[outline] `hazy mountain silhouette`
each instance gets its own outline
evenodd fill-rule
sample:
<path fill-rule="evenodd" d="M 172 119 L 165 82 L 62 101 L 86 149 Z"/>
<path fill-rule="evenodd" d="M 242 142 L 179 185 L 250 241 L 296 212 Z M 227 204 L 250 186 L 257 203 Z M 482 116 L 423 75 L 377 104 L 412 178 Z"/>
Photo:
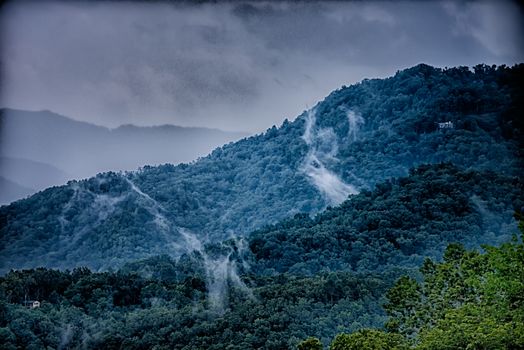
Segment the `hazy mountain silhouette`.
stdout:
<path fill-rule="evenodd" d="M 246 136 L 243 132 L 229 132 L 213 129 L 167 125 L 148 127 L 140 127 L 132 125 L 126 125 L 113 129 L 78 121 L 47 111 L 34 112 L 10 109 L 0 109 L 1 140 L 0 145 L 0 175 L 24 187 L 40 190 L 53 185 L 63 184 L 68 180 L 90 177 L 100 172 L 112 170 L 135 170 L 141 166 L 171 163 L 189 162 L 205 155 L 218 146 Z"/>

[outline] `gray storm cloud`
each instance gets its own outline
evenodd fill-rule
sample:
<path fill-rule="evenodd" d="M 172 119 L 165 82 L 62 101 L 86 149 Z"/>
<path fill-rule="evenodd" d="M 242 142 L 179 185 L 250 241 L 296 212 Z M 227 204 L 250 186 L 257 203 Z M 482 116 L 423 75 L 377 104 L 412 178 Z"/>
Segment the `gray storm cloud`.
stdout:
<path fill-rule="evenodd" d="M 0 104 L 5 107 L 25 109 L 48 109 L 74 118 L 108 126 L 130 123 L 145 125 L 169 123 L 173 124 L 216 127 L 231 130 L 259 131 L 299 114 L 306 105 L 312 105 L 332 90 L 367 77 L 383 77 L 403 68 L 422 62 L 438 66 L 471 65 L 479 63 L 512 64 L 523 60 L 522 33 L 522 10 L 516 3 L 507 1 L 477 2 L 232 2 L 217 4 L 114 2 L 12 2 L 2 6 L 1 19 L 2 46 L 1 55 L 2 68 Z"/>

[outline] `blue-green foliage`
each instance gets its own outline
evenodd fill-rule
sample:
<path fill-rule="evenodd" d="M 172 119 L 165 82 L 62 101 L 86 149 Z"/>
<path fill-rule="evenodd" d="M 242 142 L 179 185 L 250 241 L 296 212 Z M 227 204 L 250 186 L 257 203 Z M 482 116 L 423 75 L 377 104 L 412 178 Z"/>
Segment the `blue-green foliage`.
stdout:
<path fill-rule="evenodd" d="M 81 182 L 73 182 L 67 187 L 53 187 L 27 199 L 2 208 L 1 221 L 3 250 L 0 256 L 0 266 L 21 268 L 35 266 L 53 266 L 63 268 L 78 266 L 88 266 L 96 268 L 120 265 L 126 261 L 140 258 L 152 252 L 160 252 L 166 249 L 177 250 L 171 245 L 178 231 L 167 224 L 164 228 L 159 220 L 163 217 L 162 209 L 157 208 L 154 202 L 133 190 L 131 185 L 122 175 L 114 173 L 106 173 Z"/>
<path fill-rule="evenodd" d="M 257 267 L 261 273 L 276 273 L 313 274 L 322 271 L 345 270 L 364 272 L 385 270 L 397 267 L 418 267 L 426 256 L 439 258 L 449 242 L 463 242 L 469 247 L 476 247 L 484 243 L 499 243 L 509 240 L 516 229 L 513 212 L 524 205 L 524 184 L 519 177 L 500 175 L 491 171 L 460 170 L 451 163 L 421 166 L 411 171 L 409 177 L 389 180 L 377 185 L 375 189 L 352 196 L 338 207 L 328 209 L 312 219 L 307 215 L 297 215 L 293 218 L 254 232 L 250 237 L 250 247 L 257 261 Z"/>

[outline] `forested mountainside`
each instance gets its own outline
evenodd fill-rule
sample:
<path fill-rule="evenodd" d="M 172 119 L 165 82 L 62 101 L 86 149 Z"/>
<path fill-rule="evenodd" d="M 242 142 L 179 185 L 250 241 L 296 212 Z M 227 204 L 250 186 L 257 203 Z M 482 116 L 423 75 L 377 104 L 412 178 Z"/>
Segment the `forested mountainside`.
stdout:
<path fill-rule="evenodd" d="M 329 344 L 331 350 L 372 349 L 524 349 L 523 291 L 524 250 L 513 215 L 522 221 L 524 204 L 522 169 L 522 89 L 519 84 L 524 66 L 437 69 L 421 64 L 383 80 L 368 80 L 336 91 L 296 119 L 266 133 L 225 146 L 189 165 L 149 167 L 130 173 L 104 173 L 93 178 L 46 190 L 28 198 L 0 208 L 0 267 L 5 274 L 0 280 L 0 347 L 8 349 L 43 348 L 132 349 L 285 349 L 318 350 Z M 94 272 L 84 266 L 111 271 Z M 60 272 L 49 267 L 72 268 Z M 28 271 L 20 268 L 42 266 Z"/>
<path fill-rule="evenodd" d="M 365 240 L 375 240 L 370 247 L 362 245 L 357 249 L 348 248 L 339 256 L 341 244 L 333 243 L 334 254 L 310 246 L 300 269 L 290 268 L 285 273 L 277 272 L 288 267 L 281 256 L 261 257 L 240 242 L 231 241 L 203 246 L 195 245 L 195 251 L 183 254 L 177 261 L 165 255 L 127 264 L 117 272 L 92 272 L 85 267 L 62 272 L 43 268 L 13 271 L 0 278 L 0 345 L 7 349 L 30 348 L 143 349 L 297 349 L 301 350 L 322 349 L 322 343 L 331 345 L 331 349 L 440 349 L 446 346 L 451 349 L 467 348 L 470 344 L 499 349 L 524 347 L 522 310 L 524 306 L 522 298 L 524 257 L 522 241 L 516 239 L 497 248 L 484 246 L 485 255 L 475 250 L 467 252 L 461 244 L 450 244 L 439 263 L 426 258 L 418 273 L 411 268 L 428 249 L 428 245 L 414 245 L 409 252 L 372 232 L 360 232 Z M 383 199 L 388 203 L 399 201 L 393 210 L 410 205 L 401 201 L 407 198 L 425 198 L 420 189 L 431 179 L 438 183 L 459 178 L 464 180 L 453 195 L 444 190 L 436 195 L 438 204 L 430 205 L 429 198 L 419 204 L 429 211 L 403 227 L 402 237 L 417 237 L 421 223 L 428 227 L 442 227 L 442 237 L 435 232 L 429 236 L 429 244 L 440 241 L 433 251 L 455 239 L 479 242 L 472 235 L 479 229 L 478 222 L 471 230 L 466 226 L 471 208 L 445 207 L 454 198 L 470 196 L 479 173 L 457 170 L 447 164 L 418 168 L 409 178 L 398 180 L 398 184 L 385 183 L 372 193 L 361 194 L 311 220 L 300 216 L 250 236 L 250 245 L 256 245 L 263 234 L 270 237 L 279 229 L 281 237 L 290 234 L 292 243 L 280 242 L 286 247 L 292 247 L 299 233 L 305 243 L 332 223 L 339 229 L 353 231 L 352 223 L 341 224 L 355 211 L 351 204 L 354 199 L 363 218 L 376 215 L 376 205 Z M 368 258 L 377 252 L 389 259 L 387 266 L 378 266 Z M 508 179 L 489 176 L 481 186 L 491 181 L 493 190 Z M 508 204 L 495 194 L 492 207 L 506 208 Z M 29 308 L 24 303 L 38 299 L 41 307 Z M 349 262 L 357 261 L 362 272 L 353 272 Z M 331 271 L 310 273 L 328 265 L 333 266 Z M 314 242 L 333 241 L 329 236 Z M 497 217 L 485 216 L 491 222 L 497 222 Z M 472 215 L 482 221 L 478 212 Z"/>
<path fill-rule="evenodd" d="M 84 265 L 97 269 L 118 266 L 127 261 L 163 253 L 176 256 L 191 250 L 193 240 L 216 242 L 229 237 L 245 236 L 248 232 L 299 213 L 314 213 L 343 201 L 349 195 L 372 189 L 375 184 L 389 178 L 407 175 L 410 168 L 422 163 L 452 162 L 460 167 L 483 171 L 492 170 L 504 176 L 518 175 L 522 170 L 522 90 L 520 86 L 524 65 L 492 67 L 480 65 L 471 70 L 466 67 L 441 69 L 419 64 L 388 79 L 365 80 L 358 84 L 341 88 L 292 122 L 285 121 L 279 128 L 273 127 L 266 132 L 217 149 L 208 156 L 190 164 L 144 167 L 141 171 L 123 174 L 106 173 L 87 180 L 71 182 L 65 186 L 50 188 L 31 197 L 0 208 L 1 269 L 42 266 L 68 268 Z"/>
<path fill-rule="evenodd" d="M 293 218 L 252 233 L 249 238 L 250 249 L 255 256 L 259 273 L 267 274 L 280 273 L 304 274 L 309 275 L 324 271 L 337 271 L 379 272 L 397 267 L 414 268 L 420 266 L 426 257 L 440 259 L 447 245 L 452 242 L 461 242 L 472 249 L 486 243 L 501 243 L 509 240 L 517 229 L 513 215 L 515 208 L 524 207 L 524 183 L 522 178 L 497 174 L 492 171 L 460 170 L 451 164 L 423 165 L 412 170 L 409 177 L 392 179 L 378 184 L 373 191 L 364 191 L 334 208 L 326 210 L 314 218 L 298 214 Z"/>

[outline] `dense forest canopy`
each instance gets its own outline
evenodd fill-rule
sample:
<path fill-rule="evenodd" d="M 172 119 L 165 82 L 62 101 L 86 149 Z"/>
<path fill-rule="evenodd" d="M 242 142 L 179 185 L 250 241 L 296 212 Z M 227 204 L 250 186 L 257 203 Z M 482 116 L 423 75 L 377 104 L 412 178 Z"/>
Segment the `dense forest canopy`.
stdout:
<path fill-rule="evenodd" d="M 374 191 L 364 191 L 334 208 L 330 208 L 312 219 L 307 215 L 297 215 L 293 218 L 254 232 L 249 239 L 250 247 L 258 262 L 257 268 L 263 273 L 286 272 L 305 274 L 336 270 L 367 271 L 382 271 L 396 266 L 418 267 L 426 257 L 439 258 L 449 242 L 461 242 L 475 248 L 484 243 L 499 243 L 509 240 L 516 229 L 513 217 L 514 208 L 524 207 L 524 184 L 520 177 L 500 175 L 491 171 L 460 170 L 452 164 L 423 165 L 412 170 L 410 176 L 391 180 L 378 184 Z"/>
<path fill-rule="evenodd" d="M 377 349 L 391 350 L 426 349 L 522 349 L 524 345 L 524 278 L 524 246 L 522 242 L 524 231 L 524 216 L 518 212 L 517 216 L 520 220 L 521 237 L 514 236 L 513 240 L 497 247 L 491 246 L 483 246 L 485 253 L 480 253 L 475 250 L 466 250 L 461 244 L 450 244 L 445 251 L 443 261 L 436 263 L 430 259 L 426 260 L 420 269 L 423 276 L 422 283 L 407 276 L 402 276 L 386 294 L 388 301 L 384 306 L 389 316 L 385 331 L 375 329 L 363 329 L 351 334 L 342 333 L 336 336 L 329 346 L 330 350 Z M 299 345 L 299 349 L 323 349 L 317 338 L 312 337 L 302 341 Z"/>
<path fill-rule="evenodd" d="M 199 256 L 187 256 L 177 262 L 165 256 L 131 264 L 117 272 L 94 273 L 85 267 L 63 272 L 42 268 L 30 270 L 12 271 L 0 279 L 0 345 L 6 349 L 28 348 L 147 349 L 320 349 L 331 342 L 330 349 L 461 349 L 471 347 L 481 349 L 518 349 L 524 347 L 524 307 L 522 295 L 524 288 L 524 249 L 521 238 L 514 236 L 513 240 L 498 247 L 483 246 L 484 252 L 465 249 L 461 244 L 449 244 L 440 263 L 426 258 L 418 274 L 408 270 L 360 274 L 342 271 L 316 274 L 310 277 L 293 276 L 287 273 L 270 276 L 242 275 L 243 285 L 228 279 L 223 308 L 216 308 L 213 302 L 213 285 L 198 267 Z M 25 301 L 37 299 L 42 303 L 39 308 L 27 308 Z M 144 277 L 145 267 L 153 268 L 148 277 Z M 524 234 L 524 224 L 521 220 L 521 230 Z"/>

